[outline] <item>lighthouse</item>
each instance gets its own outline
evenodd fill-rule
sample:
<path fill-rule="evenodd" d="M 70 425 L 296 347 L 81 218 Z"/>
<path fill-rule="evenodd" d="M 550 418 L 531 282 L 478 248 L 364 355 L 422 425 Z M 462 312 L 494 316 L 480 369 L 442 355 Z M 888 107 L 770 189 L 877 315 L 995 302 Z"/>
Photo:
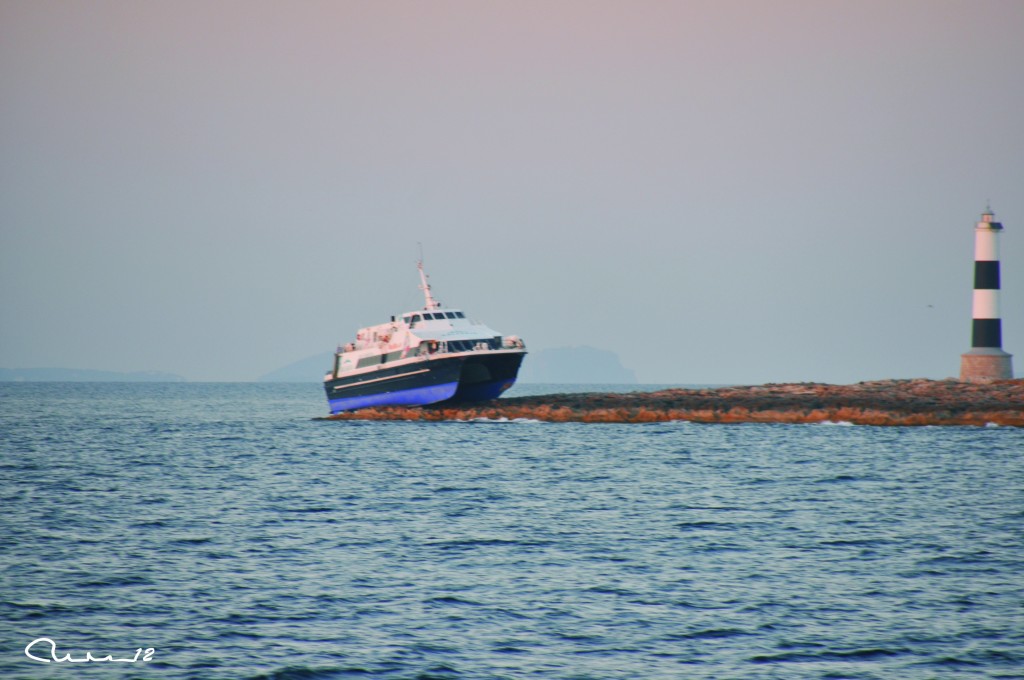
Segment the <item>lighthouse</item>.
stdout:
<path fill-rule="evenodd" d="M 1000 284 L 1000 267 L 998 253 L 998 240 L 1003 228 L 1001 223 L 997 222 L 991 208 L 986 208 L 975 228 L 975 256 L 972 316 L 972 349 L 962 355 L 960 380 L 966 382 L 984 382 L 1012 378 L 1012 356 L 1002 350 L 1001 321 L 999 306 Z"/>

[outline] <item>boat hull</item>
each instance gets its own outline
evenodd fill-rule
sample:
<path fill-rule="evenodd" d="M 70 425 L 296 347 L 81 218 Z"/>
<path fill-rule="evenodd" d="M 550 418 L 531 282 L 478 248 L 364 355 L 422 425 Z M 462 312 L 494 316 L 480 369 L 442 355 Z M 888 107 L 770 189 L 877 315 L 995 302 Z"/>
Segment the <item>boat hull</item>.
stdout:
<path fill-rule="evenodd" d="M 497 398 L 514 384 L 525 352 L 513 352 L 479 355 L 471 355 L 466 358 L 461 368 L 458 388 L 448 401 L 452 403 L 466 403 L 488 401 Z"/>
<path fill-rule="evenodd" d="M 420 406 L 487 401 L 498 397 L 515 383 L 516 377 L 525 352 L 495 352 L 462 354 L 413 362 L 393 367 L 382 367 L 374 371 L 325 381 L 324 385 L 331 413 L 383 406 Z"/>

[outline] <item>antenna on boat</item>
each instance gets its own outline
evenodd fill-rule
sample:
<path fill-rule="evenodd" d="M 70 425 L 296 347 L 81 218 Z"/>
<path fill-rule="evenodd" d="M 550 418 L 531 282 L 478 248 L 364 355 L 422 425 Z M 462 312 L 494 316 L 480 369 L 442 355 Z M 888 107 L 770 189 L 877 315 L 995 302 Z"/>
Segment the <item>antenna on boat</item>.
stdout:
<path fill-rule="evenodd" d="M 433 310 L 437 309 L 442 305 L 432 297 L 430 284 L 428 282 L 428 277 L 424 270 L 423 262 L 422 243 L 418 243 L 420 255 L 417 265 L 421 281 L 420 289 L 424 292 L 425 298 L 425 310 Z"/>

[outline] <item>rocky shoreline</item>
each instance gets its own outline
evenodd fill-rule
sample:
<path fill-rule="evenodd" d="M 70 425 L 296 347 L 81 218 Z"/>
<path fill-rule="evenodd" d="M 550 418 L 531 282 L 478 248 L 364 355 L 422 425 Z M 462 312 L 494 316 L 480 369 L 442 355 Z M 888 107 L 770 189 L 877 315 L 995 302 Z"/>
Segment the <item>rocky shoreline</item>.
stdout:
<path fill-rule="evenodd" d="M 850 385 L 834 385 L 815 383 L 776 384 L 708 389 L 674 389 L 642 393 L 576 393 L 507 398 L 481 405 L 460 407 L 372 408 L 325 417 L 331 420 L 391 420 L 430 421 L 488 419 L 529 419 L 552 422 L 629 423 L 688 421 L 707 423 L 799 423 L 844 422 L 865 425 L 905 426 L 942 425 L 994 425 L 1024 427 L 1024 379 L 979 383 L 915 379 L 871 381 Z"/>

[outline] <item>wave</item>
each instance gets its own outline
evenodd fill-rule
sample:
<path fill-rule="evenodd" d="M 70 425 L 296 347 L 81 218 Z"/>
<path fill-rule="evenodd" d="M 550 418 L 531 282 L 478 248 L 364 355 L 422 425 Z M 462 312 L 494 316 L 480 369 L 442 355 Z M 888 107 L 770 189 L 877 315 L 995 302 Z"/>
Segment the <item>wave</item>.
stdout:
<path fill-rule="evenodd" d="M 685 633 L 667 635 L 665 639 L 674 640 L 714 640 L 753 635 L 754 633 L 740 629 L 734 628 L 711 628 Z"/>
<path fill-rule="evenodd" d="M 253 676 L 247 680 L 339 680 L 345 678 L 360 678 L 377 677 L 374 671 L 360 667 L 323 667 L 289 666 L 284 668 Z"/>
<path fill-rule="evenodd" d="M 691 522 L 684 522 L 675 524 L 675 528 L 683 530 L 697 530 L 708 529 L 727 530 L 737 526 L 735 523 L 727 523 L 711 521 L 695 521 Z"/>
<path fill-rule="evenodd" d="M 757 655 L 749 658 L 752 663 L 807 662 L 834 661 L 872 661 L 906 654 L 906 650 L 894 650 L 879 648 L 868 648 L 846 651 L 824 651 L 816 653 L 800 652 L 786 652 L 775 654 Z"/>

